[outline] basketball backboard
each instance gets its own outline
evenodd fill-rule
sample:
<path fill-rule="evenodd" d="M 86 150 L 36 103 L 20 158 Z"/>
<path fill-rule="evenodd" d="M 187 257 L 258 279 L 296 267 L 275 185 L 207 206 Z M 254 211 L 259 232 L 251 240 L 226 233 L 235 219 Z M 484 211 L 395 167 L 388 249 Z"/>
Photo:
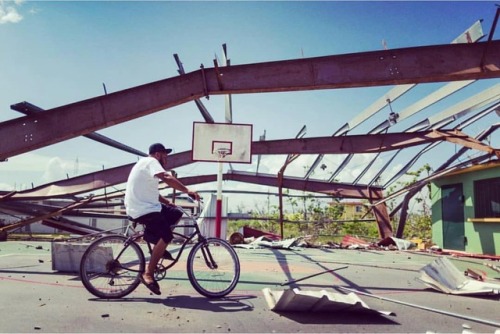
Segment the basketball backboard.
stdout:
<path fill-rule="evenodd" d="M 251 163 L 252 125 L 248 124 L 220 123 L 215 123 L 193 122 L 193 129 L 192 154 L 192 161 L 230 162 L 237 163 Z"/>

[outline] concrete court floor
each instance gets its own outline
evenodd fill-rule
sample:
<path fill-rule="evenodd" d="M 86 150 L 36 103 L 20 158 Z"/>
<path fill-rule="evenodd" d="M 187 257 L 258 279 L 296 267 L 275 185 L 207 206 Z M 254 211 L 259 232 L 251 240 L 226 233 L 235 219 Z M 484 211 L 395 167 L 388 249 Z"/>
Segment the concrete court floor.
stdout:
<path fill-rule="evenodd" d="M 51 270 L 51 242 L 25 241 L 0 242 L 0 332 L 5 333 L 97 333 L 126 332 L 131 333 L 156 332 L 223 333 L 320 333 L 500 333 L 498 327 L 469 319 L 485 319 L 496 323 L 500 322 L 500 301 L 498 297 L 490 298 L 447 295 L 427 288 L 417 280 L 419 269 L 436 259 L 434 255 L 413 252 L 323 249 L 276 250 L 272 249 L 236 249 L 241 261 L 241 281 L 231 295 L 223 299 L 208 299 L 198 294 L 189 284 L 184 264 L 180 263 L 169 272 L 166 279 L 160 282 L 162 296 L 152 295 L 142 284 L 130 295 L 118 300 L 102 300 L 95 298 L 85 290 L 76 273 L 64 273 Z M 468 319 L 438 313 L 371 297 L 359 296 L 370 308 L 394 312 L 396 316 L 369 315 L 350 312 L 312 313 L 277 313 L 270 310 L 261 289 L 283 290 L 289 287 L 312 291 L 325 290 L 335 293 L 334 286 L 348 287 L 387 298 L 464 316 Z M 476 268 L 486 271 L 492 282 L 500 282 L 500 275 L 482 265 L 484 261 L 467 258 L 451 259 L 460 270 Z M 280 284 L 325 271 L 346 266 L 347 268 L 305 279 L 286 286 Z"/>

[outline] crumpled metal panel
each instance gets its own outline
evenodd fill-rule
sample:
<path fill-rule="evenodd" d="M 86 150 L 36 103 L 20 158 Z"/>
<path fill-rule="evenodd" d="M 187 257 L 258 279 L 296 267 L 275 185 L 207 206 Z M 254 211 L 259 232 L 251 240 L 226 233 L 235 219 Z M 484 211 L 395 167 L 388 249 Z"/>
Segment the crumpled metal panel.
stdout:
<path fill-rule="evenodd" d="M 420 271 L 421 275 L 418 279 L 426 285 L 436 290 L 449 294 L 461 295 L 470 294 L 479 294 L 496 295 L 500 294 L 500 284 L 491 283 L 478 281 L 465 276 L 463 272 L 459 271 L 446 257 L 442 257 L 425 266 Z"/>
<path fill-rule="evenodd" d="M 386 315 L 396 315 L 392 312 L 388 311 L 381 311 L 370 309 L 368 305 L 363 302 L 356 294 L 352 293 L 346 294 L 331 292 L 325 290 L 315 291 L 303 291 L 299 289 L 289 289 L 282 291 L 271 290 L 266 287 L 263 291 L 267 304 L 271 310 L 279 312 L 339 312 L 344 311 L 361 312 L 365 312 Z"/>

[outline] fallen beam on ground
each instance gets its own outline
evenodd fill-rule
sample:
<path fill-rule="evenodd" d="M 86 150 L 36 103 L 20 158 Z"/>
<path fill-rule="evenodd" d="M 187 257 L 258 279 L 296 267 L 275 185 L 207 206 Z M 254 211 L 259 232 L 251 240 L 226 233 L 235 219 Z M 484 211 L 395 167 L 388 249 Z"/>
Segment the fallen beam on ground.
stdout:
<path fill-rule="evenodd" d="M 338 286 L 338 288 L 344 291 L 359 294 L 365 296 L 371 297 L 386 301 L 392 302 L 403 305 L 421 309 L 450 316 L 468 320 L 490 325 L 500 327 L 500 322 L 495 321 L 491 320 L 474 317 L 452 312 L 450 312 L 438 309 L 424 306 L 411 303 L 404 302 L 372 294 L 359 291 L 354 289 Z"/>
<path fill-rule="evenodd" d="M 328 270 L 318 273 L 307 276 L 299 279 L 286 282 L 281 284 L 281 286 L 288 285 L 314 277 L 327 273 L 333 272 L 339 270 L 348 268 L 348 266 L 344 266 L 344 267 L 337 268 Z"/>

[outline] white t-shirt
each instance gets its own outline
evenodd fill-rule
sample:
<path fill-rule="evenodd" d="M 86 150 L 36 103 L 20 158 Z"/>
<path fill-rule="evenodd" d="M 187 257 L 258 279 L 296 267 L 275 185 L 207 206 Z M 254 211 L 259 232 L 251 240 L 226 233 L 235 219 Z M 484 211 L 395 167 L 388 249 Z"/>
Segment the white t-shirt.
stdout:
<path fill-rule="evenodd" d="M 124 201 L 127 215 L 135 219 L 148 213 L 161 211 L 161 204 L 159 201 L 159 191 L 158 186 L 160 181 L 155 175 L 166 172 L 159 162 L 154 157 L 143 157 L 134 166 L 131 171 L 128 178 L 127 183 Z"/>

